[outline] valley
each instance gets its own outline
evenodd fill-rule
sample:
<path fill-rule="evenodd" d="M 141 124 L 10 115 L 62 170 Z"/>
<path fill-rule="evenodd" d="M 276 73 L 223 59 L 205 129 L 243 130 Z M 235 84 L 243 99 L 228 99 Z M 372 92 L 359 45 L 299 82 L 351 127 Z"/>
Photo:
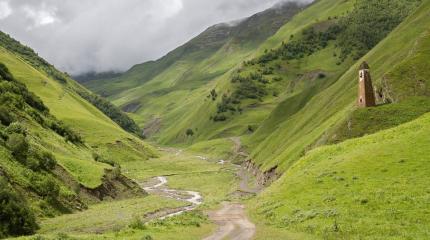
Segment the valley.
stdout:
<path fill-rule="evenodd" d="M 125 174 L 139 183 L 149 196 L 132 199 L 97 204 L 82 212 L 42 220 L 40 233 L 45 237 L 55 238 L 61 236 L 82 239 L 95 239 L 116 238 L 139 239 L 143 236 L 166 239 L 172 238 L 181 239 L 223 239 L 223 236 L 233 236 L 239 231 L 243 232 L 244 237 L 236 239 L 247 239 L 254 234 L 249 235 L 249 225 L 253 226 L 246 217 L 243 205 L 238 205 L 247 193 L 240 187 L 243 174 L 239 174 L 241 168 L 227 160 L 222 165 L 217 158 L 207 156 L 203 153 L 198 154 L 189 150 L 169 149 L 161 149 L 162 157 L 122 166 Z M 232 217 L 231 212 L 234 208 L 237 213 L 237 217 Z M 218 231 L 215 224 L 220 224 Z M 233 141 L 231 147 L 232 151 L 234 147 Z M 244 218 L 243 222 L 237 219 Z M 236 232 L 235 227 L 239 226 Z M 228 225 L 227 230 L 224 225 Z M 234 235 L 229 235 L 232 231 Z"/>
<path fill-rule="evenodd" d="M 100 239 L 161 240 L 224 240 L 391 239 L 430 239 L 430 48 L 430 0 L 318 0 L 314 1 L 289 1 L 234 22 L 216 24 L 157 60 L 138 63 L 125 72 L 89 73 L 74 77 L 57 69 L 29 47 L 22 44 L 6 33 L 0 33 L 0 239 L 35 240 L 96 240 Z"/>

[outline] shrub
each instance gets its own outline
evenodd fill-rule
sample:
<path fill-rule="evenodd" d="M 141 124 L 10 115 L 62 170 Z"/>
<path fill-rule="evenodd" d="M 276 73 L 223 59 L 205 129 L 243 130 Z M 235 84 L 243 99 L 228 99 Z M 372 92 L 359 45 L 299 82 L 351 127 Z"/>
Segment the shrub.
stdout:
<path fill-rule="evenodd" d="M 114 167 L 117 165 L 116 162 L 110 159 L 107 159 L 103 157 L 96 153 L 91 154 L 93 155 L 93 159 L 97 162 L 104 163 Z"/>
<path fill-rule="evenodd" d="M 194 131 L 191 129 L 187 129 L 186 131 L 186 135 L 189 136 L 193 136 L 194 135 Z"/>
<path fill-rule="evenodd" d="M 148 235 L 146 235 L 142 237 L 141 240 L 153 240 L 152 236 Z"/>
<path fill-rule="evenodd" d="M 39 161 L 39 165 L 41 169 L 49 171 L 49 170 L 53 170 L 57 164 L 57 162 L 54 155 L 48 152 L 44 151 L 43 152 L 38 154 L 37 157 Z"/>
<path fill-rule="evenodd" d="M 82 91 L 78 91 L 78 94 L 83 98 L 92 104 L 105 114 L 125 130 L 129 132 L 141 135 L 140 127 L 135 123 L 135 121 L 117 107 L 105 99 L 97 95 L 88 92 Z"/>
<path fill-rule="evenodd" d="M 17 122 L 12 122 L 6 129 L 6 133 L 11 134 L 15 133 L 18 134 L 26 135 L 26 128 L 21 123 Z"/>
<path fill-rule="evenodd" d="M 79 135 L 76 133 L 62 122 L 60 121 L 52 121 L 50 125 L 50 128 L 54 131 L 61 136 L 65 138 L 66 141 L 69 141 L 75 144 L 83 144 L 84 142 L 80 135 Z"/>
<path fill-rule="evenodd" d="M 210 93 L 210 96 L 214 102 L 217 98 L 218 96 L 218 95 L 215 89 L 212 89 Z"/>
<path fill-rule="evenodd" d="M 60 187 L 59 186 L 54 180 L 47 176 L 41 176 L 34 174 L 31 178 L 33 184 L 32 185 L 33 190 L 40 196 L 45 198 L 51 201 L 56 199 L 59 195 L 60 191 Z"/>
<path fill-rule="evenodd" d="M 0 106 L 0 122 L 2 125 L 9 126 L 13 121 L 14 123 L 15 119 L 11 112 L 11 109 L 9 109 L 4 106 Z"/>
<path fill-rule="evenodd" d="M 8 139 L 6 143 L 7 147 L 12 151 L 13 156 L 19 160 L 24 164 L 27 157 L 27 156 L 29 148 L 29 144 L 26 139 L 22 134 L 14 133 L 10 135 L 9 135 Z"/>
<path fill-rule="evenodd" d="M 2 63 L 0 63 L 0 75 L 2 79 L 9 81 L 13 81 L 13 77 L 8 68 Z"/>
<path fill-rule="evenodd" d="M 227 120 L 227 117 L 224 115 L 217 115 L 212 119 L 216 122 L 222 122 Z"/>
<path fill-rule="evenodd" d="M 4 179 L 0 178 L 0 238 L 4 238 L 9 236 L 13 236 L 28 235 L 33 234 L 39 228 L 36 222 L 36 219 L 34 215 L 30 210 L 26 202 L 12 190 Z"/>
<path fill-rule="evenodd" d="M 130 223 L 129 227 L 133 229 L 141 230 L 145 230 L 146 228 L 145 223 L 138 217 L 134 217 L 133 221 Z"/>

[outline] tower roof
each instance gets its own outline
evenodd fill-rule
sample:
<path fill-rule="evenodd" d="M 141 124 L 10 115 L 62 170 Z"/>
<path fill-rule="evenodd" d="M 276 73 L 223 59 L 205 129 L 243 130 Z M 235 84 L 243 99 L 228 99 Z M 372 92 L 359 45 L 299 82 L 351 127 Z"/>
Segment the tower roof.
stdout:
<path fill-rule="evenodd" d="M 370 68 L 367 62 L 365 60 L 360 66 L 360 70 L 369 69 L 370 69 Z"/>

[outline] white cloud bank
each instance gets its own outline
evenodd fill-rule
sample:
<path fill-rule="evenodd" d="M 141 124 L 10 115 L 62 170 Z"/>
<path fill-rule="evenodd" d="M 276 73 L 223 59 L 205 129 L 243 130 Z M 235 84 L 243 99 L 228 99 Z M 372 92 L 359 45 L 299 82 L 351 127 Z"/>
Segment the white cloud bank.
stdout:
<path fill-rule="evenodd" d="M 74 74 L 92 71 L 126 70 L 134 64 L 158 58 L 191 38 L 213 24 L 239 19 L 269 7 L 282 0 L 112 0 L 0 0 L 0 29 L 33 48 L 49 61 L 61 69 Z M 311 0 L 299 0 L 308 2 Z"/>
<path fill-rule="evenodd" d="M 8 1 L 0 1 L 0 20 L 3 19 L 7 18 L 8 17 L 12 14 L 12 10 L 10 6 Z"/>

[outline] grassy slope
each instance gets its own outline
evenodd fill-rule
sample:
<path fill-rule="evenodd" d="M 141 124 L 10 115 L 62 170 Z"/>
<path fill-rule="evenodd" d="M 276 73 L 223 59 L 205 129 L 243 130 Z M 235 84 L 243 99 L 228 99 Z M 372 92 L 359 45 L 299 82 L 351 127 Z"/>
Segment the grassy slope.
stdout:
<path fill-rule="evenodd" d="M 294 13 L 296 8 L 282 9 L 282 15 L 276 10 L 268 10 L 252 17 L 235 27 L 228 27 L 221 25 L 210 28 L 209 32 L 219 28 L 229 28 L 231 32 L 226 38 L 218 39 L 205 32 L 200 36 L 174 51 L 159 61 L 136 66 L 122 77 L 121 81 L 106 81 L 113 84 L 103 84 L 89 83 L 89 87 L 101 93 L 105 91 L 114 93 L 124 85 L 124 89 L 133 87 L 110 97 L 117 106 L 126 106 L 131 103 L 136 103 L 141 105 L 140 109 L 131 116 L 143 126 L 160 117 L 162 132 L 154 137 L 163 143 L 183 143 L 189 140 L 183 138 L 186 128 L 198 128 L 199 139 L 192 139 L 193 143 L 201 139 L 207 139 L 223 135 L 224 131 L 232 132 L 228 129 L 233 129 L 237 126 L 246 126 L 247 123 L 234 124 L 225 127 L 221 125 L 211 126 L 209 111 L 202 112 L 207 106 L 212 110 L 216 104 L 205 101 L 206 97 L 212 88 L 216 87 L 221 79 L 228 79 L 231 70 L 253 53 L 260 43 L 270 36 L 279 28 L 280 24 L 284 22 Z M 189 50 L 195 48 L 195 44 L 209 50 Z M 208 130 L 200 133 L 202 129 Z M 187 52 L 183 52 L 185 46 Z M 213 47 L 214 38 L 216 43 Z M 148 76 L 151 80 L 147 80 Z"/>
<path fill-rule="evenodd" d="M 284 104 L 285 109 L 278 109 L 268 118 L 267 123 L 263 123 L 264 132 L 258 132 L 246 141 L 253 150 L 253 156 L 254 160 L 257 164 L 261 165 L 263 170 L 269 169 L 275 166 L 279 166 L 279 172 L 285 171 L 290 166 L 321 138 L 330 133 L 331 129 L 345 121 L 347 117 L 355 108 L 355 103 L 357 83 L 356 77 L 358 66 L 360 60 L 347 71 L 338 81 L 328 88 L 314 97 L 299 111 L 292 116 L 279 114 L 288 110 L 287 104 Z M 428 30 L 428 26 L 424 23 L 429 20 L 425 13 L 425 9 L 428 9 L 428 2 L 421 6 L 420 11 L 416 13 L 401 25 L 374 49 L 366 55 L 363 59 L 368 61 L 372 67 L 372 73 L 374 81 L 378 83 L 387 72 L 395 70 L 397 65 L 401 63 L 417 47 L 417 43 L 425 37 L 424 33 Z M 254 139 L 261 139 L 262 135 L 265 139 L 262 143 L 256 146 Z M 268 131 L 272 134 L 266 137 Z"/>
<path fill-rule="evenodd" d="M 316 238 L 327 239 L 425 239 L 429 237 L 429 218 L 427 209 L 429 194 L 426 184 L 428 177 L 430 115 L 426 114 L 416 120 L 412 120 L 428 111 L 428 97 L 410 98 L 412 96 L 428 96 L 427 85 L 429 48 L 429 17 L 430 2 L 426 1 L 419 9 L 364 58 L 371 62 L 372 71 L 376 85 L 382 85 L 383 81 L 388 81 L 389 92 L 399 103 L 368 109 L 354 111 L 354 104 L 356 93 L 356 66 L 352 67 L 338 82 L 315 98 L 300 112 L 280 125 L 264 144 L 255 150 L 256 161 L 266 167 L 280 164 L 281 169 L 287 169 L 284 175 L 263 193 L 248 204 L 258 207 L 250 211 L 255 221 L 261 223 L 257 236 L 266 236 L 261 239 L 274 239 L 290 232 L 301 232 L 306 235 L 292 235 L 292 239 Z M 347 116 L 352 118 L 351 138 L 398 125 L 408 121 L 414 121 L 361 138 L 348 140 L 340 144 L 318 148 L 307 153 L 300 158 L 305 147 L 312 143 L 332 127 L 341 122 Z M 279 112 L 275 111 L 271 119 L 281 118 Z M 369 122 L 375 124 L 369 127 Z"/>
<path fill-rule="evenodd" d="M 0 62 L 3 62 L 10 70 L 16 79 L 24 83 L 30 90 L 40 97 L 50 110 L 52 114 L 80 133 L 88 144 L 101 154 L 119 162 L 131 159 L 139 160 L 153 154 L 151 149 L 145 145 L 137 138 L 123 130 L 111 120 L 90 104 L 81 98 L 68 87 L 57 82 L 36 69 L 27 64 L 16 55 L 2 48 L 0 50 Z M 92 150 L 86 147 L 77 147 L 68 145 L 48 134 L 44 133 L 43 129 L 39 129 L 39 134 L 44 135 L 44 146 L 53 151 L 60 163 L 64 167 L 83 184 L 89 187 L 95 187 L 101 184 L 101 179 L 104 173 L 104 168 L 110 168 L 106 165 L 97 163 L 93 160 L 92 154 Z M 72 81 L 67 84 L 75 84 Z"/>
<path fill-rule="evenodd" d="M 247 132 L 248 125 L 257 125 L 264 120 L 282 99 L 286 97 L 284 94 L 277 98 L 268 97 L 264 102 L 255 107 L 250 107 L 241 115 L 237 115 L 226 122 L 216 123 L 208 119 L 216 112 L 216 106 L 219 101 L 213 102 L 206 98 L 211 89 L 216 89 L 220 96 L 224 93 L 228 93 L 231 88 L 230 77 L 233 71 L 241 65 L 242 60 L 253 57 L 254 49 L 247 54 L 240 55 L 234 52 L 231 53 L 223 49 L 219 53 L 219 58 L 226 59 L 233 63 L 230 67 L 231 70 L 204 86 L 188 94 L 186 101 L 172 108 L 165 108 L 170 111 L 165 118 L 165 125 L 168 127 L 158 136 L 158 140 L 162 143 L 189 143 L 224 137 L 242 135 Z M 302 21 L 303 18 L 320 19 L 325 19 L 329 16 L 334 15 L 350 7 L 350 4 L 339 1 L 321 1 L 323 6 L 321 6 L 320 2 L 301 12 L 290 21 L 287 25 L 298 25 L 297 21 Z M 186 138 L 184 130 L 191 128 L 197 133 L 193 138 Z M 328 69 L 333 71 L 333 77 L 340 73 L 345 66 L 334 69 Z M 321 11 L 321 7 L 327 7 L 327 11 Z M 298 31 L 303 28 L 297 28 L 293 31 Z M 299 69 L 302 63 L 297 63 Z M 315 70 L 311 68 L 303 71 Z M 172 103 L 176 96 L 172 96 Z M 328 54 L 323 51 L 321 55 Z M 279 40 L 278 44 L 282 43 Z"/>
<path fill-rule="evenodd" d="M 319 148 L 310 152 L 288 170 L 282 178 L 251 203 L 258 206 L 252 215 L 257 218 L 278 227 L 284 227 L 290 230 L 309 233 L 325 239 L 425 239 L 429 237 L 429 214 L 428 210 L 429 190 L 426 183 L 430 180 L 428 175 L 430 150 L 430 115 L 427 114 L 417 120 L 398 127 L 361 138 L 349 140 L 341 144 Z"/>

